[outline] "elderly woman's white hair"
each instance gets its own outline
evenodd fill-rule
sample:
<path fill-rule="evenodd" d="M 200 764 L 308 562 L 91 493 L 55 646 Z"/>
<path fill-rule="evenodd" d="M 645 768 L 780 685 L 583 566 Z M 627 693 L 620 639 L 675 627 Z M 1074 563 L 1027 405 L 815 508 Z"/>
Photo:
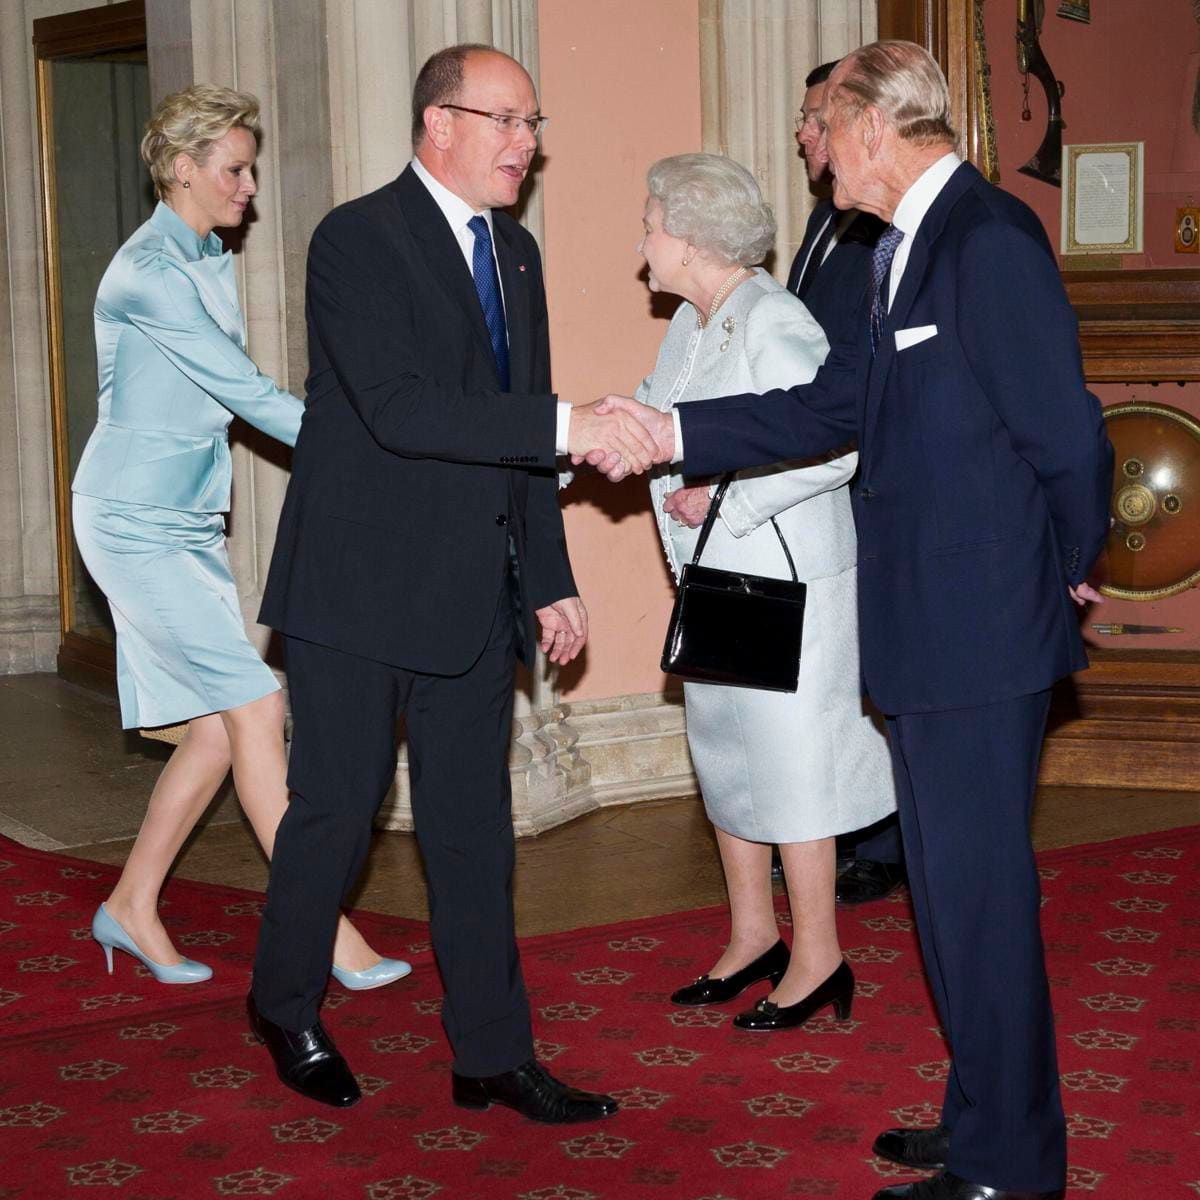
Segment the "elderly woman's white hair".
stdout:
<path fill-rule="evenodd" d="M 761 262 L 773 245 L 777 226 L 771 206 L 765 202 L 753 176 L 743 167 L 727 157 L 705 153 L 690 153 L 660 159 L 649 168 L 647 179 L 649 195 L 662 205 L 662 226 L 666 233 L 682 239 L 726 264 L 755 265 Z"/>
<path fill-rule="evenodd" d="M 912 42 L 892 40 L 876 42 L 857 49 L 845 57 L 837 70 L 834 91 L 826 100 L 845 117 L 869 105 L 878 108 L 895 127 L 901 138 L 923 145 L 945 142 L 953 144 L 958 138 L 953 126 L 950 98 L 945 78 L 938 64 L 925 49 Z"/>

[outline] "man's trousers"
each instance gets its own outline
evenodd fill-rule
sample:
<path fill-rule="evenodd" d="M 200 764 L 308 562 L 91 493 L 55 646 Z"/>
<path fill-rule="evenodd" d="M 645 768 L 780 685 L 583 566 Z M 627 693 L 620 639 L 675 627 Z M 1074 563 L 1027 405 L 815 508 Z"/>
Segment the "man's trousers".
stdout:
<path fill-rule="evenodd" d="M 533 1057 L 529 1008 L 515 940 L 512 899 L 514 852 L 508 758 L 512 726 L 514 670 L 514 624 L 507 594 L 502 594 L 489 642 L 472 668 L 457 677 L 420 674 L 289 637 L 285 641 L 294 729 L 288 779 L 292 800 L 278 830 L 254 973 L 254 995 L 261 1014 L 284 1028 L 298 1031 L 315 1023 L 328 978 L 338 912 L 359 876 L 368 852 L 372 820 L 395 775 L 397 719 L 405 715 L 414 824 L 427 875 L 432 940 L 445 989 L 443 1020 L 454 1054 L 454 1070 L 470 1077 L 506 1072 Z"/>
<path fill-rule="evenodd" d="M 1066 1162 L 1065 1126 L 1059 1087 L 1054 1029 L 1039 921 L 1040 887 L 1028 831 L 1050 692 L 1046 691 L 974 708 L 895 716 L 888 719 L 906 863 L 926 971 L 952 1056 L 942 1118 L 951 1131 L 948 1170 L 977 1184 L 1013 1191 L 1051 1191 L 1064 1186 Z"/>

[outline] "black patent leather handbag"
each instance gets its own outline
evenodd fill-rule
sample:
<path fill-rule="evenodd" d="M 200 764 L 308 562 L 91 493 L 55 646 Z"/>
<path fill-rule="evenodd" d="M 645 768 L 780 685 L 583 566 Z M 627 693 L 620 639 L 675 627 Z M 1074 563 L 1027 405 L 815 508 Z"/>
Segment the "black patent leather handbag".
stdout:
<path fill-rule="evenodd" d="M 724 476 L 713 498 L 691 561 L 682 570 L 661 659 L 662 671 L 696 681 L 790 692 L 797 690 L 807 585 L 799 581 L 787 543 L 773 518 L 771 522 L 782 546 L 792 578 L 781 580 L 702 566 L 699 562 L 732 477 Z"/>

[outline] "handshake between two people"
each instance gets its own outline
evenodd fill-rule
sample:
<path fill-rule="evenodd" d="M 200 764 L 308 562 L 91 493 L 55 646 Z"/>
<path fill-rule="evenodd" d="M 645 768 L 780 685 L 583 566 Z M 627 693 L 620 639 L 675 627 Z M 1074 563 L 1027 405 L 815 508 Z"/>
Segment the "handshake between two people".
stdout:
<path fill-rule="evenodd" d="M 671 462 L 675 455 L 674 423 L 671 413 L 664 413 L 623 396 L 608 395 L 590 404 L 574 406 L 571 413 L 567 448 L 573 464 L 589 463 L 612 482 L 619 482 L 630 474 L 641 474 L 657 463 Z"/>
<path fill-rule="evenodd" d="M 641 474 L 656 464 L 673 461 L 676 456 L 674 419 L 670 412 L 662 412 L 623 396 L 610 394 L 592 403 L 572 407 L 567 449 L 573 464 L 588 463 L 613 482 L 619 482 L 631 474 Z M 694 527 L 702 523 L 709 506 L 708 490 L 704 487 L 682 488 L 667 494 L 665 509 L 677 522 Z M 1070 598 L 1078 606 L 1104 603 L 1104 597 L 1089 583 L 1083 581 L 1069 587 Z"/>

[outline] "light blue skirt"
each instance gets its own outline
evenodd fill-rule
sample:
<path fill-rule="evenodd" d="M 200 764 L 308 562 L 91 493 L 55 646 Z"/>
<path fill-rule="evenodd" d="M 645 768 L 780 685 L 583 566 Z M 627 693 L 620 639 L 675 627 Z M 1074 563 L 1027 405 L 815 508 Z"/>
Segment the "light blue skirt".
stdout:
<path fill-rule="evenodd" d="M 247 638 L 226 550 L 223 514 L 189 512 L 126 503 L 76 494 L 72 497 L 75 540 L 89 573 L 108 598 L 116 631 L 117 678 L 123 728 L 152 727 L 181 723 L 197 716 L 229 710 L 280 689 L 276 679 Z"/>

